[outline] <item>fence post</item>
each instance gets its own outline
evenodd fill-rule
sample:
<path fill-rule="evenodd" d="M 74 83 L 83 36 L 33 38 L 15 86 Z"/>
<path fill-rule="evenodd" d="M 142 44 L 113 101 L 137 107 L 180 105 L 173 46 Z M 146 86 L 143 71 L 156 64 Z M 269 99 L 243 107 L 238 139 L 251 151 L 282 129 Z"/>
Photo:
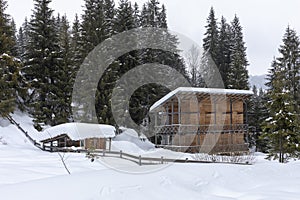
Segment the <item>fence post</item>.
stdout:
<path fill-rule="evenodd" d="M 120 152 L 120 158 L 122 158 L 122 154 L 123 154 L 121 149 Z"/>
<path fill-rule="evenodd" d="M 163 164 L 163 156 L 161 156 L 161 164 Z"/>
<path fill-rule="evenodd" d="M 141 155 L 139 155 L 139 165 L 141 166 L 142 165 L 141 160 Z"/>

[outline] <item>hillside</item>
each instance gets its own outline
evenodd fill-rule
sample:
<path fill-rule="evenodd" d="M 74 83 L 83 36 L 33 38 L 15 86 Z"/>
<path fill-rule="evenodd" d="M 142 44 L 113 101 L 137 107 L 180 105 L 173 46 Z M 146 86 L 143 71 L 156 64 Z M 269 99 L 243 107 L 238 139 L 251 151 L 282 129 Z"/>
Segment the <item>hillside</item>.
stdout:
<path fill-rule="evenodd" d="M 33 147 L 21 133 L 14 126 L 10 125 L 4 120 L 0 120 L 0 158 L 1 162 L 0 175 L 0 189 L 1 199 L 14 200 L 29 200 L 36 199 L 51 200 L 55 197 L 62 199 L 84 200 L 89 199 L 171 199 L 216 199 L 220 200 L 237 199 L 299 199 L 300 175 L 300 161 L 295 161 L 285 164 L 265 160 L 263 154 L 256 154 L 256 161 L 254 165 L 207 164 L 181 164 L 149 165 L 140 166 L 130 161 L 107 157 L 101 158 L 95 162 L 90 162 L 84 155 L 70 153 L 65 155 L 67 165 L 72 175 L 67 174 L 57 154 L 44 152 Z M 135 151 L 157 154 L 160 152 L 152 149 L 141 149 L 134 141 L 130 142 L 120 136 L 114 147 L 134 151 L 130 146 L 134 146 Z M 22 124 L 29 124 L 26 128 L 30 128 L 30 118 L 23 115 L 14 118 L 23 119 Z"/>

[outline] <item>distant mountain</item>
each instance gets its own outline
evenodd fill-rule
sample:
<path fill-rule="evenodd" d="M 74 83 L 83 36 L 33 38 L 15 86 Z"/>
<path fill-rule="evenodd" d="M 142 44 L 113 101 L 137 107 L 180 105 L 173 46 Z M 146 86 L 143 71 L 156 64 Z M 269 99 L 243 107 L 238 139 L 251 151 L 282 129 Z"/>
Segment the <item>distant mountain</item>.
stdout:
<path fill-rule="evenodd" d="M 261 88 L 265 90 L 266 88 L 265 84 L 266 80 L 266 75 L 258 75 L 254 76 L 250 75 L 249 82 L 250 82 L 250 86 L 253 87 L 255 85 L 258 89 Z"/>

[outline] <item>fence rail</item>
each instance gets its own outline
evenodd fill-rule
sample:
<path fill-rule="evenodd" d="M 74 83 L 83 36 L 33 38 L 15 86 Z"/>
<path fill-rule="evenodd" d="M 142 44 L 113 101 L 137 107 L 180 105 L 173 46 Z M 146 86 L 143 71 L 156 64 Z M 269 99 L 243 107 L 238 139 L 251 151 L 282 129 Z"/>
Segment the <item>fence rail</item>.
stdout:
<path fill-rule="evenodd" d="M 40 149 L 42 149 L 41 145 L 39 144 L 41 143 L 35 142 L 37 141 L 33 139 L 28 133 L 28 132 L 23 129 L 20 125 L 20 124 L 15 121 L 10 115 L 6 115 L 6 117 L 10 122 L 12 124 L 16 126 L 25 136 L 33 145 Z"/>
<path fill-rule="evenodd" d="M 120 151 L 97 150 L 93 150 L 91 151 L 84 149 L 73 149 L 67 148 L 53 147 L 45 146 L 44 145 L 43 150 L 50 152 L 59 152 L 80 153 L 86 153 L 88 156 L 93 157 L 117 157 L 123 159 L 132 161 L 136 163 L 141 166 L 142 165 L 164 164 L 171 163 L 220 163 L 218 164 L 223 163 L 225 162 L 208 161 L 192 160 L 187 158 L 183 159 L 173 159 L 162 157 L 164 156 L 158 157 L 147 157 L 140 155 L 134 155 Z M 232 164 L 249 165 L 249 163 L 238 163 L 232 162 L 234 163 L 229 163 L 227 164 Z"/>

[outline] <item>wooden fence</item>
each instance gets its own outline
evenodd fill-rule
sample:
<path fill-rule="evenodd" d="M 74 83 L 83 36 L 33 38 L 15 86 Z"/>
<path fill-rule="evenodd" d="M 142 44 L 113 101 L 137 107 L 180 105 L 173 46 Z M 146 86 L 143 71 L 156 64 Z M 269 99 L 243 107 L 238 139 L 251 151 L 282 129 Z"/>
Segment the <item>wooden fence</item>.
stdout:
<path fill-rule="evenodd" d="M 121 150 L 121 151 L 96 150 L 88 151 L 90 150 L 82 149 L 76 149 L 53 147 L 47 146 L 43 146 L 45 147 L 42 147 L 44 151 L 53 152 L 61 152 L 80 153 L 84 153 L 91 157 L 114 157 L 123 159 L 131 161 L 136 163 L 141 166 L 142 165 L 153 165 L 158 164 L 179 163 L 215 163 L 224 164 L 224 162 L 211 161 L 207 161 L 193 160 L 187 158 L 183 159 L 173 159 L 162 157 L 164 156 L 158 157 L 147 157 L 140 155 L 134 155 L 126 153 Z M 250 163 L 243 163 L 229 162 L 225 164 L 235 164 L 246 165 L 250 165 Z"/>
<path fill-rule="evenodd" d="M 5 116 L 12 124 L 16 125 L 18 129 L 22 131 L 27 138 L 33 143 L 33 145 L 40 149 L 44 151 L 53 152 L 60 152 L 79 153 L 92 154 L 97 157 L 117 157 L 123 159 L 129 160 L 134 162 L 141 166 L 142 165 L 164 164 L 171 163 L 220 163 L 224 164 L 224 162 L 209 161 L 189 160 L 188 158 L 184 159 L 176 159 L 164 158 L 162 155 L 160 158 L 148 157 L 144 157 L 140 155 L 138 156 L 129 154 L 122 151 L 115 151 L 99 150 L 95 150 L 91 151 L 84 149 L 80 149 L 62 148 L 58 147 L 44 146 L 37 142 L 32 138 L 30 136 L 27 131 L 26 131 L 9 115 Z M 229 164 L 250 165 L 250 163 L 236 163 L 232 162 L 231 163 L 227 163 L 225 164 Z"/>

